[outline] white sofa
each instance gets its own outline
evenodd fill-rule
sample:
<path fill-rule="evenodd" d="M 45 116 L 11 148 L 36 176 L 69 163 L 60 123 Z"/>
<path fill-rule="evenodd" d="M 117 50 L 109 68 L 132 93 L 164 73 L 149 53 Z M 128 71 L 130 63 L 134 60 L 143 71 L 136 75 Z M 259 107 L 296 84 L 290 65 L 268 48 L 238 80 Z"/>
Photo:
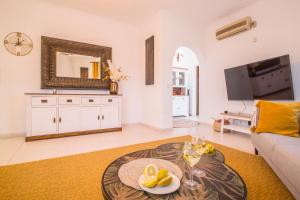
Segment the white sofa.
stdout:
<path fill-rule="evenodd" d="M 293 194 L 296 199 L 300 199 L 300 138 L 291 137 L 274 134 L 268 133 L 263 133 L 257 134 L 253 133 L 251 137 L 253 143 L 255 147 L 258 152 L 258 154 L 262 156 L 274 171 L 287 187 L 292 194 Z"/>

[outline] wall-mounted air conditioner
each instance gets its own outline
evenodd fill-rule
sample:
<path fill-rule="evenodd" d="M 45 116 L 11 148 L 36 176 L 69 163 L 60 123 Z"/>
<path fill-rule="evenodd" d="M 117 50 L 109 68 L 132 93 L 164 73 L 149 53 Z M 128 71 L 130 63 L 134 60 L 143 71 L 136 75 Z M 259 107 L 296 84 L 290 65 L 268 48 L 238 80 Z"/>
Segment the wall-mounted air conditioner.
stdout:
<path fill-rule="evenodd" d="M 251 29 L 255 23 L 256 22 L 252 21 L 251 17 L 245 17 L 245 18 L 238 20 L 229 24 L 225 26 L 224 26 L 216 31 L 216 38 L 219 40 L 235 35 Z"/>

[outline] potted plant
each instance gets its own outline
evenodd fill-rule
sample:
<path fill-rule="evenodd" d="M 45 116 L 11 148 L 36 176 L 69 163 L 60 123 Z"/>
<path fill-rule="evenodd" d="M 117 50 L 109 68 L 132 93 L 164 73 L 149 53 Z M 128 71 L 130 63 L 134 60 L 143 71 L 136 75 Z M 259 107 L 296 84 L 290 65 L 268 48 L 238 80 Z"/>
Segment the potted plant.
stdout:
<path fill-rule="evenodd" d="M 105 75 L 104 79 L 110 79 L 110 94 L 114 94 L 114 95 L 118 94 L 118 82 L 119 82 L 123 80 L 128 80 L 128 76 L 123 73 L 120 68 L 115 67 L 109 59 L 107 62 L 109 66 L 109 68 L 105 68 L 105 72 L 106 76 Z"/>

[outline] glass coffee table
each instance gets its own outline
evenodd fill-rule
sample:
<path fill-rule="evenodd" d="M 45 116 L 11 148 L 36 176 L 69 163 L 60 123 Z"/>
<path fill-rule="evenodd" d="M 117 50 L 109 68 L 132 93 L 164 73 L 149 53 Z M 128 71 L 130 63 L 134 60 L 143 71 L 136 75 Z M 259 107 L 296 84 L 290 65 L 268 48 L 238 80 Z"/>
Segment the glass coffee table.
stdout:
<path fill-rule="evenodd" d="M 110 200 L 126 200 L 124 199 L 133 200 L 160 199 L 180 200 L 207 199 L 212 200 L 219 199 L 242 200 L 247 198 L 247 189 L 243 180 L 237 172 L 224 163 L 225 159 L 222 153 L 217 150 L 212 155 L 204 155 L 198 164 L 194 167 L 202 170 L 206 173 L 206 177 L 200 177 L 194 176 L 194 180 L 198 181 L 202 186 L 196 190 L 190 190 L 182 186 L 175 192 L 167 195 L 155 195 L 129 187 L 121 182 L 118 176 L 118 171 L 120 166 L 133 160 L 141 158 L 157 158 L 167 160 L 172 162 L 179 166 L 183 172 L 183 176 L 182 180 L 188 179 L 190 171 L 182 157 L 182 151 L 183 143 L 170 143 L 168 144 L 164 144 L 153 149 L 142 150 L 125 155 L 112 162 L 106 169 L 102 178 L 102 192 L 105 199 Z"/>

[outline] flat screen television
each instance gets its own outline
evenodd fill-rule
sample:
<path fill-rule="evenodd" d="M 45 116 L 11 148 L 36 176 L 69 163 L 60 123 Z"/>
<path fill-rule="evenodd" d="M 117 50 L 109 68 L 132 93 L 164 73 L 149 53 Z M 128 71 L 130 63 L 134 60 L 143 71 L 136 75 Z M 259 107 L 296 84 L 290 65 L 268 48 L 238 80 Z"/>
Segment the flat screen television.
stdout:
<path fill-rule="evenodd" d="M 289 55 L 282 56 L 257 62 L 236 67 L 227 69 L 224 70 L 226 83 L 228 100 L 252 100 L 256 99 L 275 100 L 294 100 L 294 96 L 290 63 Z"/>

